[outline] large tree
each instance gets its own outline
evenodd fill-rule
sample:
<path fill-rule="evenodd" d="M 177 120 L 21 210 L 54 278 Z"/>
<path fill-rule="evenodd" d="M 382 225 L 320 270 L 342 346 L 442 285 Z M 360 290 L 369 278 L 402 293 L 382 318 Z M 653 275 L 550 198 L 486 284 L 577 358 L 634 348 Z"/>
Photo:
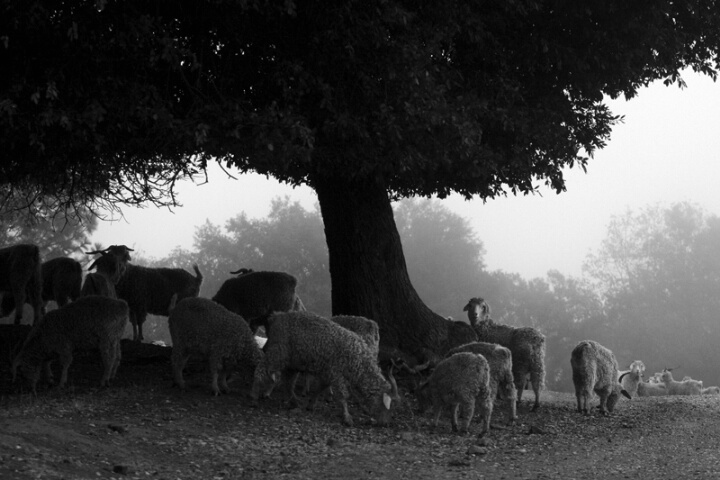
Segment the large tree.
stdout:
<path fill-rule="evenodd" d="M 681 83 L 680 71 L 688 66 L 715 77 L 720 49 L 720 7 L 715 0 L 636 2 L 613 0 L 592 3 L 527 0 L 504 2 L 371 0 L 359 2 L 236 0 L 148 2 L 5 0 L 0 20 L 0 117 L 2 162 L 0 181 L 12 193 L 13 186 L 38 189 L 37 201 L 60 202 L 172 203 L 171 188 L 177 179 L 200 171 L 212 158 L 243 172 L 256 171 L 293 184 L 307 183 L 317 191 L 329 250 L 333 312 L 367 315 L 381 324 L 383 346 L 421 357 L 431 356 L 473 336 L 456 323 L 446 322 L 424 305 L 410 283 L 390 201 L 404 196 L 461 194 L 489 199 L 506 191 L 529 193 L 543 180 L 559 192 L 564 189 L 563 168 L 577 164 L 584 168 L 588 156 L 606 143 L 616 119 L 603 102 L 603 95 L 633 97 L 637 89 L 657 79 Z"/>

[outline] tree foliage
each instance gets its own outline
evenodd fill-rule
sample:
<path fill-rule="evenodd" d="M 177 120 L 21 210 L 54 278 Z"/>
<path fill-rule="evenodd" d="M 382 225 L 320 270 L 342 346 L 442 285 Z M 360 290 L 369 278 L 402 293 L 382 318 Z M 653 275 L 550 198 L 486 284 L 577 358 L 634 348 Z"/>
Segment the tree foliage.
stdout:
<path fill-rule="evenodd" d="M 532 192 L 534 178 L 543 179 L 559 191 L 564 189 L 561 167 L 580 163 L 605 143 L 617 119 L 603 103 L 603 95 L 630 97 L 654 79 L 682 83 L 679 72 L 687 66 L 715 77 L 720 38 L 720 7 L 712 0 L 646 3 L 611 1 L 590 5 L 532 0 L 488 3 L 444 1 L 425 3 L 401 1 L 337 2 L 245 1 L 103 2 L 3 1 L 0 65 L 5 73 L 0 81 L 0 147 L 5 159 L 0 170 L 0 182 L 8 188 L 36 186 L 42 200 L 74 204 L 99 200 L 124 203 L 173 202 L 166 194 L 179 177 L 197 173 L 212 157 L 242 170 L 270 174 L 285 182 L 314 184 L 314 178 L 342 173 L 350 177 L 382 176 L 389 192 L 401 196 L 458 193 L 490 198 L 505 190 Z"/>

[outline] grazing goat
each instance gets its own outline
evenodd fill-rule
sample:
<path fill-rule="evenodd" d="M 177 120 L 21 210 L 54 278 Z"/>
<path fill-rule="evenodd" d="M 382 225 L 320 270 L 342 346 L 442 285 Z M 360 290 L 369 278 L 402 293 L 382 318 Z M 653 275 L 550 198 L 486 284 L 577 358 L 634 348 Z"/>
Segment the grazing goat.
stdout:
<path fill-rule="evenodd" d="M 376 322 L 361 316 L 356 316 L 340 315 L 331 317 L 333 322 L 352 332 L 357 334 L 365 343 L 370 350 L 373 356 L 377 359 L 379 352 L 379 328 Z M 288 389 L 288 393 L 293 403 L 299 405 L 300 402 L 295 393 L 295 386 L 299 377 L 302 372 L 287 372 L 293 374 L 286 382 Z M 310 376 L 306 376 L 306 382 L 303 390 L 303 394 L 307 394 L 310 390 L 311 382 Z M 317 400 L 322 394 L 322 390 L 314 395 L 310 408 L 312 408 Z M 270 391 L 266 391 L 265 395 L 269 395 Z"/>
<path fill-rule="evenodd" d="M 265 356 L 260 366 L 250 395 L 256 403 L 263 386 L 258 379 L 269 378 L 276 382 L 279 373 L 286 371 L 303 371 L 317 377 L 324 386 L 330 386 L 341 405 L 344 425 L 352 426 L 353 420 L 348 410 L 347 401 L 351 388 L 357 392 L 365 409 L 375 415 L 377 422 L 382 425 L 389 421 L 392 407 L 401 399 L 391 372 L 386 380 L 381 372 L 375 355 L 358 335 L 325 318 L 306 312 L 273 313 L 267 319 L 268 340 L 264 348 Z"/>
<path fill-rule="evenodd" d="M 436 428 L 444 406 L 449 406 L 451 410 L 451 423 L 453 432 L 463 431 L 467 432 L 475 410 L 479 408 L 481 419 L 481 436 L 489 432 L 494 398 L 492 394 L 490 367 L 487 360 L 481 355 L 465 351 L 456 353 L 438 363 L 429 378 L 416 391 L 421 411 L 425 411 L 431 403 L 433 407 L 434 417 L 433 423 Z M 464 419 L 462 427 L 458 429 L 458 409 Z"/>
<path fill-rule="evenodd" d="M 671 373 L 672 369 L 665 369 L 662 374 L 661 378 L 667 390 L 667 395 L 700 395 L 703 387 L 703 381 L 687 380 L 679 382 L 674 380 Z"/>
<path fill-rule="evenodd" d="M 701 394 L 704 395 L 720 395 L 720 387 L 716 386 L 709 386 L 711 387 L 706 387 L 701 390 Z"/>
<path fill-rule="evenodd" d="M 121 359 L 120 341 L 129 318 L 129 309 L 125 301 L 98 296 L 86 296 L 47 313 L 40 324 L 32 330 L 12 364 L 13 379 L 15 379 L 19 367 L 24 376 L 30 381 L 32 390 L 35 394 L 41 369 L 44 365 L 48 381 L 52 381 L 50 374 L 49 363 L 55 356 L 59 356 L 62 370 L 59 386 L 63 387 L 67 381 L 69 367 L 72 362 L 74 349 L 99 349 L 104 368 L 100 383 L 101 387 L 107 386 L 110 380 L 114 378 Z"/>
<path fill-rule="evenodd" d="M 176 297 L 174 295 L 169 310 L 168 324 L 172 340 L 172 365 L 175 384 L 184 390 L 185 386 L 182 371 L 191 354 L 197 354 L 207 358 L 211 375 L 212 392 L 217 396 L 221 392 L 228 393 L 227 377 L 230 373 L 243 367 L 251 368 L 254 373 L 263 355 L 249 327 L 243 318 L 209 299 L 196 297 L 186 298 L 173 305 Z"/>
<path fill-rule="evenodd" d="M 535 396 L 535 401 L 531 411 L 536 411 L 539 406 L 540 391 L 543 387 L 545 374 L 545 336 L 536 329 L 531 327 L 516 327 L 495 323 L 490 317 L 490 307 L 483 298 L 471 298 L 463 310 L 467 312 L 468 318 L 470 323 L 481 342 L 501 344 L 512 352 L 512 372 L 517 392 L 517 402 L 520 403 L 526 382 L 529 376 Z"/>
<path fill-rule="evenodd" d="M 33 308 L 33 324 L 37 324 L 44 313 L 42 298 L 42 282 L 41 265 L 39 249 L 36 245 L 28 244 L 19 244 L 0 249 L 0 292 L 11 292 L 16 306 L 14 324 L 19 325 L 22 319 L 26 297 Z M 9 314 L 12 308 L 6 310 L 4 305 L 0 305 L 0 316 L 5 316 Z"/>
<path fill-rule="evenodd" d="M 594 391 L 600 398 L 600 414 L 607 415 L 613 412 L 615 405 L 619 399 L 620 393 L 630 399 L 631 395 L 621 386 L 623 378 L 629 371 L 619 376 L 617 362 L 612 351 L 592 340 L 586 340 L 580 342 L 572 351 L 570 359 L 577 402 L 577 412 L 588 415 L 588 401 Z"/>
<path fill-rule="evenodd" d="M 302 304 L 296 294 L 297 281 L 295 277 L 283 272 L 259 271 L 250 271 L 225 281 L 212 299 L 229 310 L 243 317 L 249 324 L 254 333 L 257 330 L 267 316 L 274 312 L 283 312 L 299 310 Z"/>
<path fill-rule="evenodd" d="M 508 424 L 512 425 L 517 421 L 516 408 L 517 393 L 514 383 L 514 378 L 512 372 L 512 357 L 509 349 L 500 345 L 482 342 L 474 342 L 451 349 L 446 356 L 447 357 L 459 352 L 469 352 L 482 355 L 488 362 L 490 369 L 490 381 L 491 397 L 495 398 L 498 396 L 508 402 L 509 419 Z"/>

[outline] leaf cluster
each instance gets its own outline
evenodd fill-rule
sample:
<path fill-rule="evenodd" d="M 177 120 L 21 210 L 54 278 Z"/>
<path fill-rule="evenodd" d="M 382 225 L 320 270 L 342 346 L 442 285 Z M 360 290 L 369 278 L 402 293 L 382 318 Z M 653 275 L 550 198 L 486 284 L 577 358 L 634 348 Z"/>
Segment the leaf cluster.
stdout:
<path fill-rule="evenodd" d="M 173 187 L 178 178 L 199 174 L 211 159 L 236 169 L 267 174 L 292 184 L 310 184 L 320 177 L 382 177 L 393 198 L 451 193 L 488 198 L 507 192 L 533 192 L 539 179 L 558 191 L 564 190 L 563 167 L 586 164 L 588 156 L 605 145 L 618 118 L 603 104 L 604 95 L 632 97 L 640 87 L 658 79 L 682 85 L 681 70 L 689 67 L 715 77 L 720 39 L 720 9 L 714 0 L 643 2 L 612 1 L 587 3 L 527 0 L 508 2 L 421 2 L 376 0 L 352 2 L 233 0 L 154 2 L 6 1 L 0 23 L 0 68 L 7 73 L 0 80 L 0 149 L 3 153 L 0 185 L 35 185 L 52 202 L 92 204 L 97 198 L 113 204 L 174 204 Z"/>

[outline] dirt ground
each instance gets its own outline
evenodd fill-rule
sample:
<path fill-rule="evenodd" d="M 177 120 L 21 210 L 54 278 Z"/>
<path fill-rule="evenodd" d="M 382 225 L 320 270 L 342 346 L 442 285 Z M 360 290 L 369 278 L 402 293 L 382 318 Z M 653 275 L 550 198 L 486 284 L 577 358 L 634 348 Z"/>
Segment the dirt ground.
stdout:
<path fill-rule="evenodd" d="M 0 479 L 88 479 L 92 478 L 191 479 L 426 479 L 485 478 L 489 479 L 658 478 L 720 478 L 720 396 L 635 398 L 621 401 L 613 417 L 583 416 L 575 412 L 574 394 L 544 391 L 539 412 L 529 412 L 531 392 L 525 392 L 516 426 L 503 427 L 506 411 L 500 404 L 493 414 L 495 427 L 488 438 L 478 439 L 479 424 L 473 422 L 469 435 L 452 434 L 447 415 L 436 430 L 431 427 L 429 415 L 417 415 L 412 394 L 406 390 L 392 427 L 377 427 L 352 404 L 355 427 L 342 426 L 339 405 L 330 401 L 321 403 L 314 412 L 288 408 L 278 388 L 270 400 L 253 409 L 247 398 L 247 378 L 236 378 L 231 394 L 213 398 L 209 392 L 209 378 L 202 363 L 188 365 L 189 390 L 183 393 L 171 386 L 168 348 L 123 343 L 124 361 L 115 384 L 106 390 L 93 387 L 100 377 L 99 356 L 94 352 L 80 353 L 70 370 L 70 385 L 62 390 L 42 386 L 35 398 L 25 387 L 11 384 L 5 364 L 0 370 Z"/>

